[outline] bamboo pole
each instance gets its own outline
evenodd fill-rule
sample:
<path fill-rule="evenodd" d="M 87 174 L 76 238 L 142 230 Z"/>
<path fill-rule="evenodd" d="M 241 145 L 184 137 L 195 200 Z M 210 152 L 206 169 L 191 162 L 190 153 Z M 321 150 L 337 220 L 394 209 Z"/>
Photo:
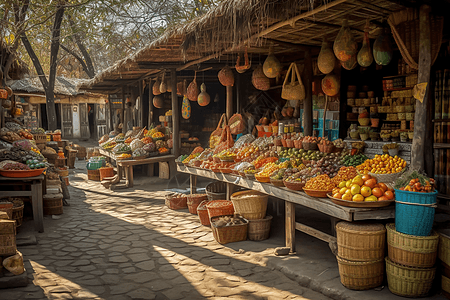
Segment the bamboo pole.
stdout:
<path fill-rule="evenodd" d="M 152 83 L 152 79 L 149 79 L 148 85 L 149 87 L 149 99 L 148 97 L 149 105 L 149 109 L 148 114 L 149 112 L 148 121 L 148 128 L 150 128 L 150 127 L 153 122 L 153 100 L 152 102 L 153 96 Z"/>
<path fill-rule="evenodd" d="M 323 119 L 322 138 L 323 137 L 325 137 L 325 130 L 326 120 L 326 116 L 328 101 L 328 95 L 325 95 L 325 99 L 326 99 L 325 103 Z"/>
<path fill-rule="evenodd" d="M 312 97 L 312 82 L 313 74 L 312 61 L 312 57 L 311 50 L 305 51 L 305 68 L 304 72 L 305 76 L 304 75 L 305 91 L 305 98 L 303 107 L 304 109 L 303 127 L 304 131 L 303 131 L 305 136 L 312 136 L 313 132 L 313 120 Z"/>
<path fill-rule="evenodd" d="M 124 86 L 121 87 L 122 103 L 122 112 L 121 116 L 122 128 L 122 133 L 126 134 L 126 112 L 125 108 L 126 102 Z"/>
<path fill-rule="evenodd" d="M 228 121 L 231 117 L 233 113 L 233 90 L 232 86 L 227 86 L 226 89 L 226 113 L 227 119 Z"/>

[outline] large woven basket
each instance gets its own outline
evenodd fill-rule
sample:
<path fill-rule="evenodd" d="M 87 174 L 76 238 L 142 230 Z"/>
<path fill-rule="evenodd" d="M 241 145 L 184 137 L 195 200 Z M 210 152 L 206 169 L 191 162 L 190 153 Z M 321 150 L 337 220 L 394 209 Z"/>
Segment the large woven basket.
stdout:
<path fill-rule="evenodd" d="M 205 194 L 191 194 L 187 196 L 187 205 L 190 213 L 193 214 L 197 214 L 197 208 L 200 203 L 205 200 L 207 200 L 207 195 Z"/>
<path fill-rule="evenodd" d="M 384 257 L 386 234 L 386 229 L 382 224 L 360 223 L 339 222 L 336 226 L 336 230 L 338 250 L 338 256 L 344 259 L 354 261 L 375 261 L 382 260 Z"/>
<path fill-rule="evenodd" d="M 439 246 L 438 255 L 439 259 L 447 265 L 450 266 L 450 232 L 439 232 L 440 237 L 439 242 Z"/>
<path fill-rule="evenodd" d="M 435 275 L 436 268 L 421 268 L 409 267 L 394 263 L 386 256 L 386 271 L 389 290 L 394 294 L 406 297 L 423 297 L 427 295 L 432 286 Z"/>
<path fill-rule="evenodd" d="M 100 181 L 100 174 L 99 169 L 95 170 L 87 170 L 88 176 L 88 180 L 99 181 Z"/>
<path fill-rule="evenodd" d="M 247 220 L 249 221 L 248 230 L 248 238 L 249 240 L 258 241 L 264 240 L 269 238 L 270 233 L 271 221 L 274 218 L 268 214 L 264 219 L 254 220 Z"/>
<path fill-rule="evenodd" d="M 16 228 L 21 226 L 23 221 L 23 214 L 24 204 L 20 205 L 22 206 L 13 207 L 12 210 L 12 220 L 15 220 L 16 222 Z"/>
<path fill-rule="evenodd" d="M 402 175 L 403 171 L 400 172 L 391 174 L 377 174 L 369 172 L 368 174 L 377 179 L 378 182 L 387 183 L 393 183 Z"/>
<path fill-rule="evenodd" d="M 439 235 L 433 231 L 431 236 L 416 236 L 403 234 L 395 230 L 395 225 L 392 223 L 386 225 L 387 230 L 388 250 L 388 255 L 392 262 L 411 267 L 416 267 L 429 268 L 434 266 L 436 259 L 439 239 Z"/>
<path fill-rule="evenodd" d="M 243 241 L 247 239 L 248 225 L 248 220 L 244 219 L 247 223 L 238 225 L 231 226 L 217 227 L 214 222 L 222 216 L 218 216 L 211 218 L 211 226 L 214 238 L 217 242 L 221 244 L 225 244 L 234 242 Z"/>
<path fill-rule="evenodd" d="M 217 200 L 226 199 L 226 182 L 218 181 L 210 183 L 206 186 L 205 190 L 209 200 Z"/>
<path fill-rule="evenodd" d="M 63 214 L 63 195 L 61 194 L 47 194 L 43 196 L 43 209 L 44 215 L 58 215 Z"/>
<path fill-rule="evenodd" d="M 205 226 L 211 226 L 210 220 L 206 206 L 207 203 L 209 203 L 209 200 L 205 200 L 201 202 L 197 208 L 197 213 L 199 217 L 200 223 Z"/>
<path fill-rule="evenodd" d="M 446 276 L 442 275 L 441 281 L 442 291 L 445 296 L 450 299 L 450 278 Z"/>
<path fill-rule="evenodd" d="M 360 262 L 347 260 L 337 256 L 339 271 L 341 282 L 345 287 L 354 290 L 366 290 L 374 288 L 379 286 L 382 284 L 384 276 L 384 266 L 383 259 L 372 261 L 364 261 Z"/>
<path fill-rule="evenodd" d="M 226 215 L 233 215 L 234 213 L 234 207 L 232 202 L 228 200 L 214 200 L 209 202 L 206 206 L 208 213 L 209 218 L 211 219 L 212 217 Z"/>
<path fill-rule="evenodd" d="M 175 197 L 168 195 L 165 199 L 165 205 L 169 208 L 173 210 L 184 209 L 188 207 L 187 204 L 187 197 L 185 196 L 179 197 L 181 196 Z"/>
<path fill-rule="evenodd" d="M 256 191 L 248 190 L 246 191 L 242 191 L 232 194 L 231 199 L 233 203 L 236 214 L 237 213 L 248 220 L 263 219 L 266 215 L 268 199 L 268 195 Z"/>

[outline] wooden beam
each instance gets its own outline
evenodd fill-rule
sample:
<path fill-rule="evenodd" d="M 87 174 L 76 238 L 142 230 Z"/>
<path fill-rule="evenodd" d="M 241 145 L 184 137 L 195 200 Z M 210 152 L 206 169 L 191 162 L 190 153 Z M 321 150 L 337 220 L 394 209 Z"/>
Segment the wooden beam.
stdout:
<path fill-rule="evenodd" d="M 172 129 L 173 149 L 173 153 L 177 158 L 180 154 L 181 146 L 180 132 L 179 121 L 180 113 L 180 109 L 178 104 L 177 85 L 177 71 L 174 67 L 171 71 L 171 80 L 172 90 L 171 94 L 172 106 Z"/>
<path fill-rule="evenodd" d="M 113 112 L 111 95 L 109 93 L 108 96 L 108 101 L 109 117 L 109 123 L 110 131 L 113 131 L 114 129 L 114 114 Z"/>
<path fill-rule="evenodd" d="M 180 67 L 175 70 L 179 71 L 183 70 L 193 65 L 198 64 L 202 62 L 208 61 L 208 60 L 219 57 L 223 51 L 218 52 L 220 53 L 214 53 L 207 56 L 190 62 L 181 67 Z"/>
<path fill-rule="evenodd" d="M 126 100 L 124 86 L 121 87 L 122 103 L 122 112 L 121 116 L 122 128 L 122 133 L 126 134 L 126 129 L 125 120 L 126 122 L 125 113 L 125 104 Z"/>
<path fill-rule="evenodd" d="M 227 86 L 226 89 L 226 112 L 227 120 L 228 122 L 233 113 L 233 87 L 231 86 Z"/>
<path fill-rule="evenodd" d="M 313 133 L 313 125 L 312 92 L 313 66 L 312 68 L 312 55 L 310 50 L 305 52 L 305 64 L 303 80 L 305 88 L 305 97 L 303 107 L 303 117 L 302 115 L 303 132 L 305 136 L 311 136 Z"/>
<path fill-rule="evenodd" d="M 418 170 L 423 171 L 425 166 L 425 160 L 424 151 L 425 147 L 430 146 L 425 144 L 426 138 L 427 114 L 427 107 L 427 99 L 429 92 L 431 65 L 431 48 L 430 25 L 430 14 L 431 8 L 427 5 L 421 5 L 419 12 L 419 58 L 418 83 L 427 83 L 427 88 L 425 93 L 425 97 L 423 103 L 416 99 L 416 110 L 414 124 L 414 135 L 411 153 L 411 167 Z M 427 174 L 431 176 L 433 174 Z"/>
<path fill-rule="evenodd" d="M 149 109 L 148 124 L 148 128 L 150 128 L 150 127 L 153 122 L 153 91 L 152 87 L 153 83 L 152 79 L 149 79 L 148 85 L 149 87 L 149 99 L 148 97 L 149 105 Z"/>
<path fill-rule="evenodd" d="M 295 204 L 291 202 L 285 201 L 285 235 L 286 247 L 290 248 L 290 252 L 293 253 L 296 251 L 295 238 L 295 232 L 296 228 L 295 227 Z"/>

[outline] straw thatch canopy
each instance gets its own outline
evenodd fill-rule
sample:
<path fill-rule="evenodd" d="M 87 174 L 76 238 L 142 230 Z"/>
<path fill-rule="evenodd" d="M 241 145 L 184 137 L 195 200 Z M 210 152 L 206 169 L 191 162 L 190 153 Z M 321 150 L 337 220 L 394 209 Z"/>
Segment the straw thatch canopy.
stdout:
<path fill-rule="evenodd" d="M 78 85 L 88 82 L 84 79 L 67 78 L 58 76 L 55 81 L 54 94 L 60 96 L 74 96 L 82 94 L 86 94 L 86 92 L 78 89 Z M 44 94 L 45 91 L 38 77 L 32 78 L 27 78 L 19 80 L 12 80 L 7 82 L 7 83 L 15 93 L 21 92 L 30 93 L 40 93 Z"/>
<path fill-rule="evenodd" d="M 87 83 L 80 86 L 84 89 L 108 93 L 117 92 L 120 87 L 148 77 L 154 76 L 164 69 L 175 68 L 179 71 L 188 68 L 198 68 L 197 64 L 207 61 L 220 62 L 222 66 L 226 64 L 234 65 L 237 53 L 242 53 L 246 46 L 254 58 L 268 53 L 269 46 L 273 46 L 276 55 L 300 53 L 306 49 L 315 49 L 314 53 L 318 54 L 323 37 L 333 41 L 342 25 L 343 20 L 347 19 L 357 39 L 361 41 L 366 20 L 370 21 L 371 32 L 373 36 L 379 34 L 380 21 L 396 11 L 404 9 L 397 1 L 383 0 L 360 1 L 352 0 L 302 0 L 225 0 L 204 15 L 177 27 L 169 29 L 159 38 L 140 50 L 100 73 Z M 405 0 L 400 3 L 408 3 Z"/>

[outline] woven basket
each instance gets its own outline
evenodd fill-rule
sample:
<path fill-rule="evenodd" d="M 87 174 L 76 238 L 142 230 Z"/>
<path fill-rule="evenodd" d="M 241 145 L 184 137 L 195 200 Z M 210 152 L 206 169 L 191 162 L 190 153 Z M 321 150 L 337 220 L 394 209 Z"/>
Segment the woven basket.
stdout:
<path fill-rule="evenodd" d="M 187 204 L 187 197 L 175 197 L 168 195 L 165 199 L 165 205 L 169 208 L 173 210 L 184 209 L 188 207 Z"/>
<path fill-rule="evenodd" d="M 338 256 L 337 257 L 339 271 L 341 282 L 345 287 L 354 290 L 366 290 L 374 288 L 379 286 L 382 284 L 384 276 L 384 265 L 383 260 L 367 261 L 357 262 L 344 259 Z"/>
<path fill-rule="evenodd" d="M 450 266 L 450 236 L 443 232 L 441 232 L 439 233 L 440 237 L 439 244 L 438 256 L 440 260 L 449 266 Z"/>
<path fill-rule="evenodd" d="M 214 238 L 219 244 L 224 244 L 241 241 L 245 241 L 247 239 L 248 225 L 248 220 L 244 219 L 247 222 L 244 224 L 231 226 L 217 227 L 213 222 L 217 220 L 222 216 L 218 216 L 211 219 L 211 226 Z"/>
<path fill-rule="evenodd" d="M 269 196 L 256 191 L 248 190 L 246 191 L 242 191 L 232 194 L 231 199 L 233 203 L 236 214 L 237 213 L 248 220 L 263 219 L 266 215 L 267 205 Z"/>
<path fill-rule="evenodd" d="M 442 290 L 447 298 L 450 298 L 450 278 L 443 275 L 442 274 L 441 282 Z"/>
<path fill-rule="evenodd" d="M 103 167 L 99 169 L 99 174 L 101 182 L 104 178 L 113 177 L 114 175 L 114 171 L 113 167 Z"/>
<path fill-rule="evenodd" d="M 249 221 L 248 230 L 248 238 L 249 240 L 258 241 L 264 240 L 269 238 L 270 231 L 271 221 L 274 218 L 268 214 L 264 219 L 254 220 L 247 220 Z"/>
<path fill-rule="evenodd" d="M 11 220 L 0 220 L 0 257 L 3 256 L 7 257 L 8 256 L 14 255 L 16 252 L 16 230 L 15 221 Z"/>
<path fill-rule="evenodd" d="M 302 145 L 303 149 L 306 150 L 318 150 L 318 146 L 317 143 L 313 143 L 305 142 L 303 140 Z"/>
<path fill-rule="evenodd" d="M 218 200 L 225 199 L 226 197 L 226 182 L 218 181 L 208 184 L 205 189 L 207 196 L 209 200 Z"/>
<path fill-rule="evenodd" d="M 16 222 L 16 227 L 20 227 L 22 225 L 23 219 L 23 213 L 24 205 L 22 204 L 21 206 L 15 207 L 12 208 L 12 220 L 15 220 Z"/>
<path fill-rule="evenodd" d="M 338 256 L 341 258 L 353 261 L 375 261 L 382 260 L 384 256 L 386 233 L 385 227 L 381 224 L 359 223 L 339 222 L 336 226 L 336 230 L 338 250 Z"/>
<path fill-rule="evenodd" d="M 297 191 L 301 191 L 305 185 L 305 183 L 297 182 L 292 182 L 283 180 L 284 184 L 288 189 L 289 189 Z"/>
<path fill-rule="evenodd" d="M 209 200 L 205 200 L 201 202 L 197 208 L 197 213 L 199 217 L 200 223 L 205 226 L 211 226 L 210 220 L 206 206 L 206 204 L 210 202 Z"/>
<path fill-rule="evenodd" d="M 389 183 L 393 183 L 400 177 L 403 172 L 402 170 L 401 172 L 390 174 L 377 174 L 369 172 L 368 174 L 377 179 L 378 182 Z"/>
<path fill-rule="evenodd" d="M 12 220 L 12 215 L 13 203 L 9 202 L 0 202 L 0 212 L 6 212 L 8 216 L 8 219 Z"/>
<path fill-rule="evenodd" d="M 423 297 L 427 295 L 432 286 L 435 275 L 436 268 L 417 268 L 400 265 L 393 262 L 386 256 L 386 270 L 389 289 L 393 294 L 406 297 Z"/>
<path fill-rule="evenodd" d="M 95 170 L 87 170 L 88 176 L 88 180 L 99 181 L 100 181 L 100 174 L 99 169 Z"/>
<path fill-rule="evenodd" d="M 209 202 L 206 206 L 208 213 L 208 215 L 210 219 L 216 216 L 231 215 L 235 214 L 234 213 L 234 209 L 233 202 L 232 202 L 228 200 L 214 200 Z"/>
<path fill-rule="evenodd" d="M 395 263 L 407 266 L 414 267 L 429 268 L 434 266 L 436 259 L 439 239 L 439 235 L 435 232 L 432 232 L 432 235 L 424 237 L 420 236 L 406 235 L 395 230 L 395 225 L 393 223 L 385 225 L 387 229 L 388 251 L 388 257 Z"/>
<path fill-rule="evenodd" d="M 318 144 L 318 148 L 320 152 L 327 153 L 333 153 L 335 151 L 335 147 L 332 143 L 331 145 Z"/>
<path fill-rule="evenodd" d="M 33 138 L 36 142 L 37 143 L 46 143 L 47 141 L 47 135 L 45 134 L 33 134 Z"/>
<path fill-rule="evenodd" d="M 283 181 L 284 180 L 279 180 L 270 178 L 270 182 L 272 185 L 280 187 L 284 187 L 285 185 Z"/>
<path fill-rule="evenodd" d="M 197 214 L 197 208 L 200 203 L 205 200 L 207 200 L 207 195 L 205 194 L 191 194 L 187 196 L 187 205 L 190 213 L 193 214 Z"/>
<path fill-rule="evenodd" d="M 43 196 L 43 207 L 44 215 L 58 215 L 63 214 L 63 195 L 61 194 L 47 194 Z"/>

